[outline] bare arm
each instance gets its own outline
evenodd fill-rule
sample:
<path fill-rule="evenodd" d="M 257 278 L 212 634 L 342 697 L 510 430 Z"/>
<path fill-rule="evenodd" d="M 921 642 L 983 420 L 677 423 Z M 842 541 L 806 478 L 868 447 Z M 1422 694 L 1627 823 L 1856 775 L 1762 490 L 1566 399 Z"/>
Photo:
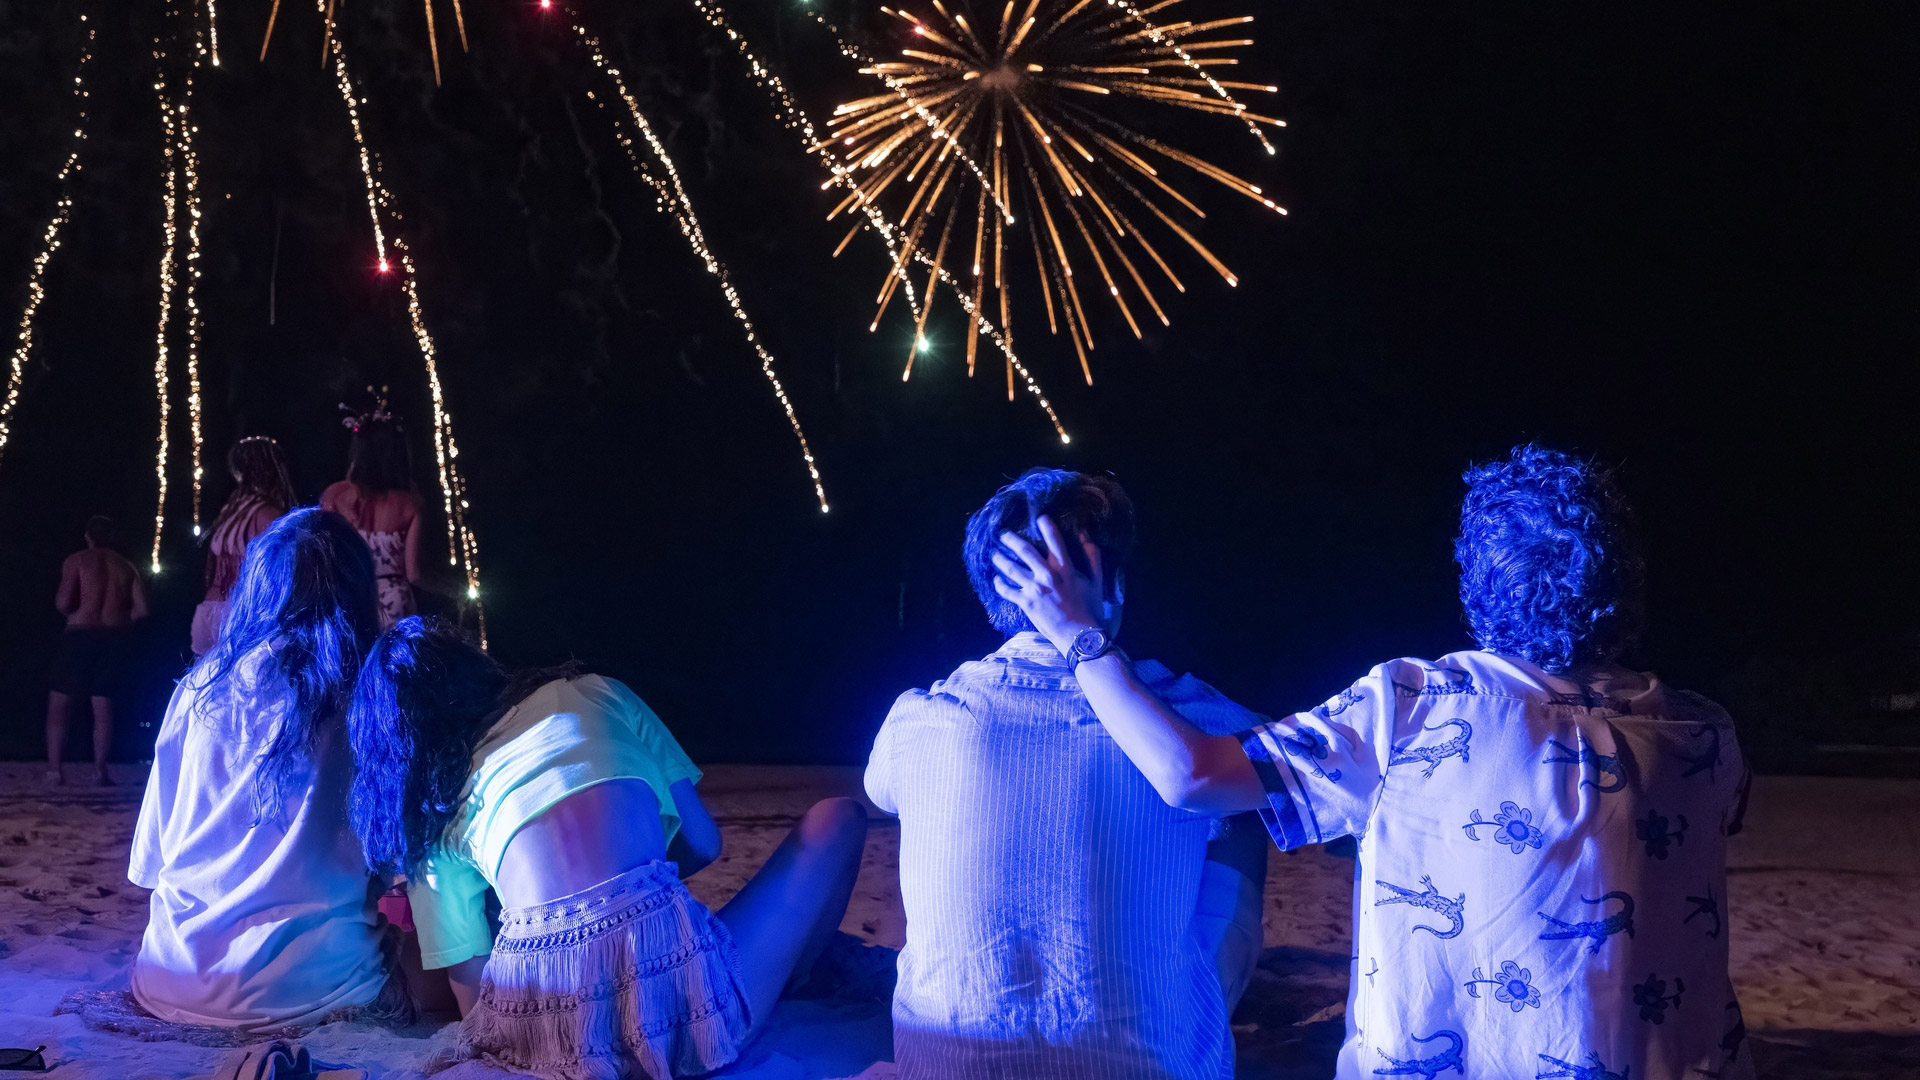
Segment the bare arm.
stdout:
<path fill-rule="evenodd" d="M 144 619 L 149 615 L 148 594 L 147 587 L 144 579 L 136 568 L 128 567 L 132 577 L 130 587 L 130 602 L 129 619 L 136 622 Z"/>
<path fill-rule="evenodd" d="M 477 1001 L 482 974 L 489 959 L 489 954 L 482 954 L 457 963 L 446 969 L 448 980 L 462 1016 L 468 1015 Z"/>
<path fill-rule="evenodd" d="M 1110 735 L 1166 802 L 1175 807 L 1211 814 L 1228 814 L 1266 806 L 1265 791 L 1236 737 L 1207 735 L 1173 711 L 1136 678 L 1129 663 L 1116 652 L 1079 664 L 1074 673 L 1092 708 Z M 1050 518 L 1041 517 L 1038 524 L 1049 549 L 1044 555 L 1015 533 L 1002 534 L 1001 543 L 1018 559 L 995 553 L 996 590 L 1020 609 L 1065 655 L 1083 630 L 1102 625 L 1102 579 L 1099 548 L 1084 536 L 1078 537 L 1086 552 L 1091 573 L 1082 573 L 1066 555 L 1065 541 Z"/>
<path fill-rule="evenodd" d="M 682 780 L 671 785 L 670 790 L 681 827 L 668 848 L 667 857 L 677 864 L 681 878 L 690 877 L 719 858 L 723 849 L 722 834 L 701 800 L 691 781 Z"/>
<path fill-rule="evenodd" d="M 80 607 L 80 592 L 76 561 L 72 558 L 63 561 L 61 579 L 57 589 L 55 601 L 57 610 L 64 616 L 71 616 Z"/>

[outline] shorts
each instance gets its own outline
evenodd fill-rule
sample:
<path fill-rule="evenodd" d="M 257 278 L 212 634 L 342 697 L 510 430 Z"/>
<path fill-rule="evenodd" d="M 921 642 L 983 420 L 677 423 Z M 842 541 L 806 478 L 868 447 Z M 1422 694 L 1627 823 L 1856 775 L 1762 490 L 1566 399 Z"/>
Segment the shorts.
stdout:
<path fill-rule="evenodd" d="M 131 641 L 131 631 L 125 627 L 68 628 L 63 634 L 51 670 L 51 690 L 74 697 L 110 697 L 122 692 L 126 678 Z"/>

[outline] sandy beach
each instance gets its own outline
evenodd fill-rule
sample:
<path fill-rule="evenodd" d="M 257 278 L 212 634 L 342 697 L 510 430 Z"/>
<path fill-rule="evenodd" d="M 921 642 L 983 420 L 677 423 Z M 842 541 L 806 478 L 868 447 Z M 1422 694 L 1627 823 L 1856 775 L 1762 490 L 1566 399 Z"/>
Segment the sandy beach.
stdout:
<path fill-rule="evenodd" d="M 1734 840 L 1728 902 L 1736 984 L 1762 1077 L 1920 1077 L 1920 925 L 1913 896 L 1920 890 L 1920 782 L 1763 777 L 1757 781 L 1746 832 Z M 0 1045 L 45 1046 L 52 1071 L 69 1078 L 151 1077 L 172 1080 L 210 1075 L 237 1050 L 95 1029 L 60 1005 L 72 995 L 123 989 L 145 920 L 148 894 L 125 881 L 126 856 L 142 778 L 138 767 L 116 768 L 121 784 L 110 788 L 45 786 L 38 765 L 0 764 Z M 1255 983 L 1234 1019 L 1241 1077 L 1288 1079 L 1329 1076 L 1344 1020 L 1352 863 L 1313 849 L 1273 859 L 1266 898 L 1264 958 Z M 897 827 L 876 812 L 858 886 L 842 928 L 851 938 L 834 951 L 832 978 L 783 1003 L 766 1038 L 724 1075 L 779 1080 L 891 1076 L 886 973 L 906 928 L 897 889 Z M 701 788 L 726 835 L 726 856 L 689 883 L 702 902 L 719 904 L 760 865 L 800 811 L 815 798 L 858 792 L 857 769 L 715 766 Z M 318 1059 L 366 1068 L 371 1076 L 406 1077 L 449 1037 L 444 1024 L 396 1032 L 359 1022 L 320 1027 L 302 1040 Z M 444 1076 L 471 1078 L 501 1074 L 464 1066 Z"/>

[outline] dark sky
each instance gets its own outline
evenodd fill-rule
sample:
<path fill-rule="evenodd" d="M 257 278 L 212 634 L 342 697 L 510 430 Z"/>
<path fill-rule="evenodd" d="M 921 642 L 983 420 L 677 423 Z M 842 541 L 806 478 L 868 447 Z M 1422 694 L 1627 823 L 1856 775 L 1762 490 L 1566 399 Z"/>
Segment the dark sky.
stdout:
<path fill-rule="evenodd" d="M 934 351 L 899 382 L 910 325 L 899 310 L 868 334 L 883 256 L 861 239 L 836 261 L 819 174 L 685 0 L 585 6 L 677 156 L 708 231 L 772 347 L 820 458 L 834 512 L 818 514 L 790 432 L 709 279 L 619 156 L 583 55 L 530 5 L 467 5 L 473 53 L 441 44 L 446 86 L 433 88 L 417 2 L 349 4 L 346 38 L 368 95 L 367 126 L 406 218 L 469 472 L 495 651 L 513 663 L 576 657 L 637 687 L 701 760 L 859 761 L 892 696 L 994 646 L 957 559 L 964 517 L 1007 477 L 1035 463 L 1114 471 L 1138 499 L 1144 524 L 1123 644 L 1197 673 L 1262 712 L 1307 707 L 1381 659 L 1464 648 L 1449 549 L 1463 468 L 1531 437 L 1617 462 L 1649 533 L 1653 620 L 1647 664 L 1731 704 L 1772 768 L 1801 767 L 1808 743 L 1854 739 L 1867 695 L 1917 687 L 1915 361 L 1920 358 L 1920 16 L 1910 4 L 1190 3 L 1204 14 L 1257 14 L 1246 75 L 1281 84 L 1279 156 L 1269 160 L 1232 122 L 1181 121 L 1173 137 L 1279 194 L 1284 220 L 1206 190 L 1204 238 L 1241 276 L 1233 290 L 1190 265 L 1168 329 L 1137 342 L 1103 312 L 1090 389 L 1065 342 L 1027 327 L 1022 348 L 1075 437 L 1065 448 L 1026 398 L 1009 406 L 997 375 L 967 381 L 955 309 L 934 315 Z M 336 404 L 367 383 L 389 384 L 420 445 L 419 479 L 431 483 L 423 377 L 394 287 L 374 274 L 359 176 L 310 10 L 289 3 L 266 63 L 254 60 L 267 4 L 221 4 L 224 65 L 196 94 L 207 205 L 204 292 L 210 514 L 227 491 L 218 458 L 237 436 L 272 433 L 291 447 L 305 500 L 345 468 Z M 58 564 L 91 512 L 114 514 L 142 552 L 152 517 L 160 154 L 150 50 L 158 12 L 118 5 L 100 23 L 95 128 L 0 485 L 0 749 L 35 754 Z M 17 312 L 65 144 L 75 5 L 0 2 L 0 298 Z M 818 116 L 862 84 L 791 1 L 751 0 L 737 14 Z M 179 663 L 199 568 L 176 496 L 138 720 L 151 720 Z"/>

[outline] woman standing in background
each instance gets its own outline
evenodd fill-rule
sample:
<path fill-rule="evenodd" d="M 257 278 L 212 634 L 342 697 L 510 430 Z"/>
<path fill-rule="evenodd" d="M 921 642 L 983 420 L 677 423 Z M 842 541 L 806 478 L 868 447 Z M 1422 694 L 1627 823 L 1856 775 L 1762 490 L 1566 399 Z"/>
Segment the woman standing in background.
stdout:
<path fill-rule="evenodd" d="M 419 557 L 421 502 L 412 480 L 410 456 L 401 426 L 388 409 L 384 398 L 376 398 L 374 406 L 365 413 L 349 415 L 342 423 L 353 432 L 346 479 L 328 486 L 320 498 L 321 507 L 344 516 L 360 533 L 372 553 L 375 565 L 380 627 L 384 630 L 417 611 L 414 589 L 420 584 Z"/>
<path fill-rule="evenodd" d="M 234 444 L 228 456 L 229 471 L 236 485 L 208 532 L 205 568 L 206 591 L 202 602 L 197 606 L 191 628 L 191 649 L 196 659 L 205 654 L 218 639 L 227 612 L 229 591 L 234 587 L 249 543 L 292 507 L 294 494 L 284 453 L 274 438 L 253 435 Z"/>

